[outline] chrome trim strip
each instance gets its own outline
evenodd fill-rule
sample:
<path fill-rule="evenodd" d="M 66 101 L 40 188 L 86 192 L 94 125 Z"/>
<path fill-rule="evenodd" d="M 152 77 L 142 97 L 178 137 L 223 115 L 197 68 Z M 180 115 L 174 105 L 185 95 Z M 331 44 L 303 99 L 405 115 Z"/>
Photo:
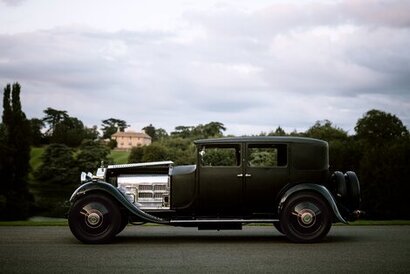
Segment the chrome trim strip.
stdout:
<path fill-rule="evenodd" d="M 171 165 L 174 163 L 171 161 L 161 161 L 157 162 L 153 162 L 137 163 L 128 164 L 112 165 L 108 165 L 107 169 L 122 168 L 139 167 L 151 166 L 160 165 Z"/>
<path fill-rule="evenodd" d="M 170 220 L 170 223 L 219 223 L 270 223 L 279 222 L 279 219 L 196 219 L 194 220 Z"/>

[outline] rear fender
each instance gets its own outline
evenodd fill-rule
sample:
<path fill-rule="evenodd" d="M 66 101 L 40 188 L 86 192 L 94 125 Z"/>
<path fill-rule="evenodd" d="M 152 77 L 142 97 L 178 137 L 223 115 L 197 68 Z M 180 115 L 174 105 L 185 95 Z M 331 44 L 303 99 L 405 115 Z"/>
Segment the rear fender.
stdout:
<path fill-rule="evenodd" d="M 149 214 L 143 211 L 128 200 L 122 192 L 112 185 L 102 181 L 93 180 L 89 182 L 82 185 L 76 189 L 70 198 L 70 203 L 72 204 L 79 198 L 89 193 L 97 191 L 102 192 L 116 201 L 132 214 L 147 222 L 150 222 L 164 224 L 169 224 L 169 221 L 165 220 Z"/>
<path fill-rule="evenodd" d="M 304 191 L 312 191 L 317 193 L 321 195 L 328 203 L 337 219 L 341 222 L 347 224 L 348 222 L 344 219 L 340 213 L 335 200 L 330 192 L 327 188 L 322 185 L 307 183 L 303 183 L 305 184 L 299 184 L 287 190 L 281 198 L 281 199 L 278 206 L 278 212 L 280 217 L 280 215 L 281 211 L 285 203 L 289 197 L 297 192 Z"/>

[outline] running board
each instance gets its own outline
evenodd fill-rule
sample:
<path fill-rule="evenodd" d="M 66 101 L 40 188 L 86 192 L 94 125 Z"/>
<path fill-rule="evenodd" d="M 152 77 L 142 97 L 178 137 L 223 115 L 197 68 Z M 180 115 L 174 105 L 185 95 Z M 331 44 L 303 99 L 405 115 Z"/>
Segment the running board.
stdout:
<path fill-rule="evenodd" d="M 191 219 L 187 220 L 170 220 L 170 224 L 195 224 L 214 223 L 270 223 L 279 222 L 279 219 Z"/>

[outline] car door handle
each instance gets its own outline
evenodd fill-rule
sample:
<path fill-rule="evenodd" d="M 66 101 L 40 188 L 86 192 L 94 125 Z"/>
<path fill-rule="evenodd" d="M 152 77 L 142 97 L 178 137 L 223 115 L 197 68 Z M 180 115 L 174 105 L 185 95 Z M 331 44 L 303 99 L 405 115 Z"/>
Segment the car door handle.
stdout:
<path fill-rule="evenodd" d="M 249 174 L 245 173 L 247 174 L 237 174 L 237 177 L 245 177 L 243 176 L 247 177 L 251 177 L 253 175 Z"/>

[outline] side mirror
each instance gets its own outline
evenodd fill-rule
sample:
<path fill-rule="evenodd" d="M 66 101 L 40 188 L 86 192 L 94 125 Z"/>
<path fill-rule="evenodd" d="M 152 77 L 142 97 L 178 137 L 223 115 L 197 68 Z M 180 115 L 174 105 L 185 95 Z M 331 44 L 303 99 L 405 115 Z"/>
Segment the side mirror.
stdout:
<path fill-rule="evenodd" d="M 83 173 L 82 171 L 81 175 L 80 179 L 81 177 L 81 182 L 86 182 L 87 180 L 87 175 L 84 171 Z"/>
<path fill-rule="evenodd" d="M 85 182 L 92 180 L 93 176 L 92 173 L 88 172 L 89 173 L 82 172 L 81 175 L 81 181 L 82 183 Z"/>
<path fill-rule="evenodd" d="M 199 151 L 200 160 L 199 158 L 201 165 L 204 165 L 204 157 L 206 153 L 205 151 L 205 147 L 204 146 L 200 152 Z"/>
<path fill-rule="evenodd" d="M 100 178 L 98 179 L 103 179 L 105 175 L 105 169 L 103 166 L 102 168 L 98 168 L 98 169 L 96 173 L 96 177 Z"/>

